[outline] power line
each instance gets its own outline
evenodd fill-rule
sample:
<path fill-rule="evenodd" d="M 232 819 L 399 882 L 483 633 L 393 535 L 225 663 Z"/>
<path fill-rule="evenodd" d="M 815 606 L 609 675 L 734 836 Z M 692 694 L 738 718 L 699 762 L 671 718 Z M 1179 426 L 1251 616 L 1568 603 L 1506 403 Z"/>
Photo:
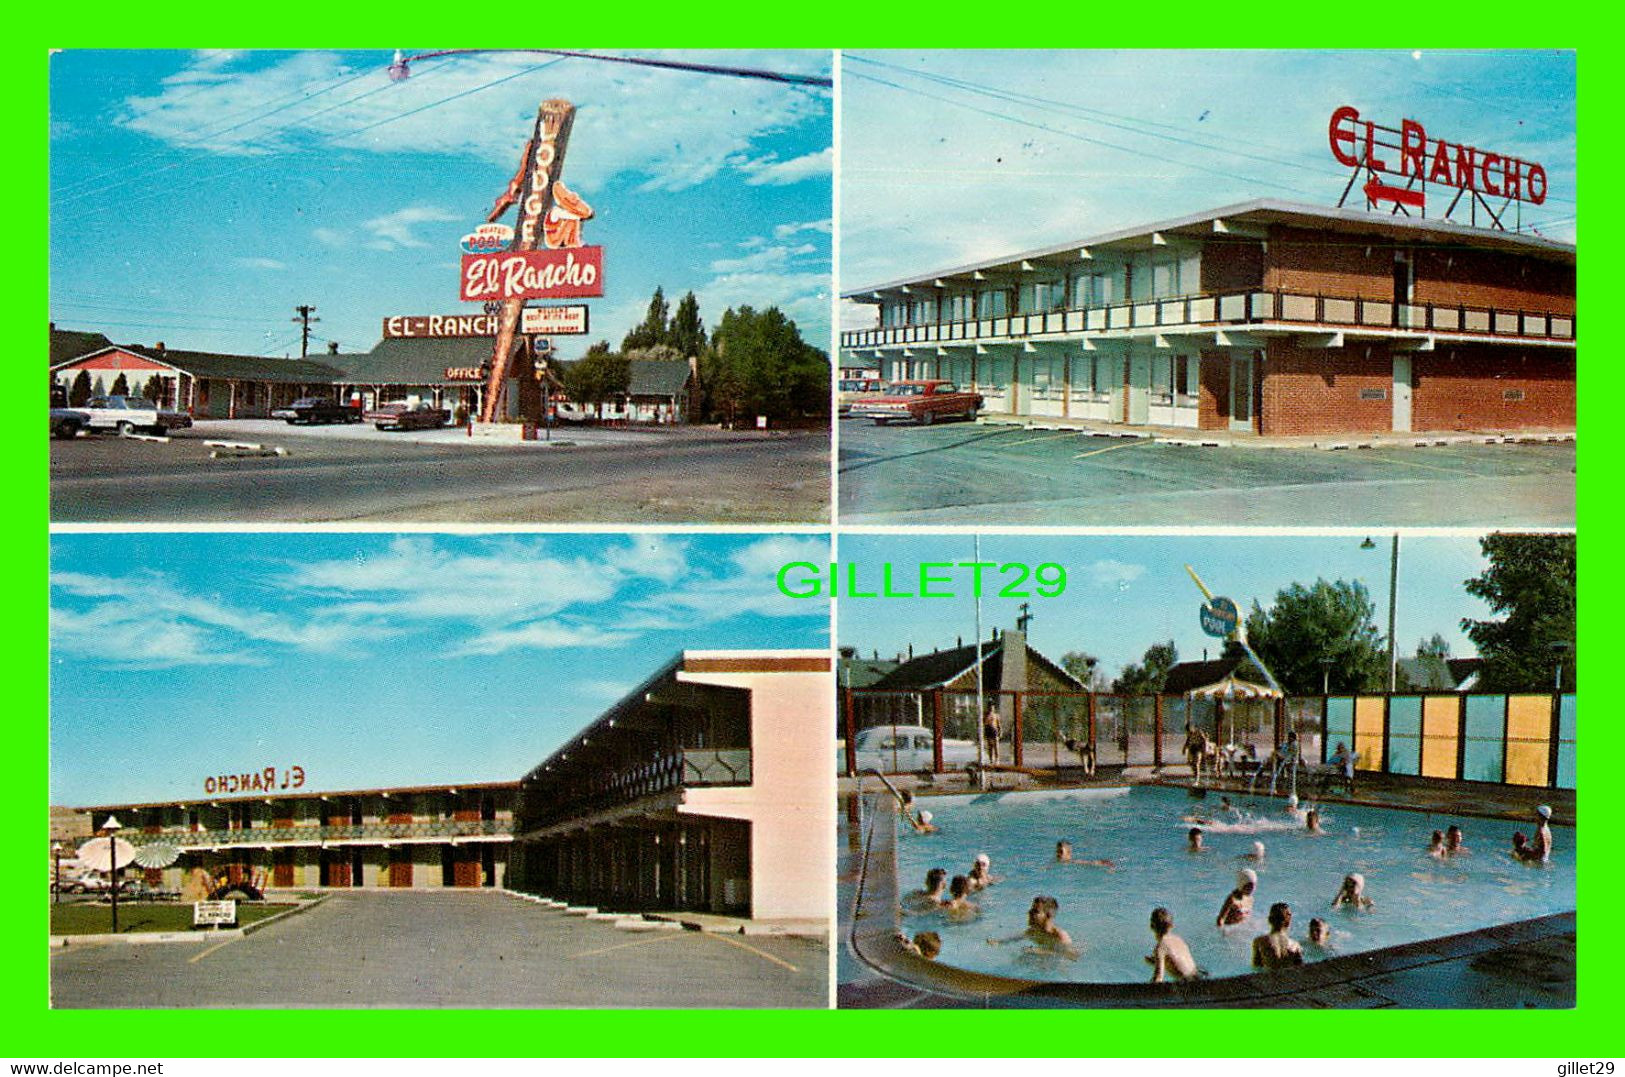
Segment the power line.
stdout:
<path fill-rule="evenodd" d="M 486 52 L 513 52 L 536 53 L 596 61 L 762 80 L 802 86 L 833 87 L 832 78 L 752 68 L 746 68 L 639 57 L 627 57 L 582 51 L 538 48 L 515 49 L 463 49 L 437 50 L 395 60 L 390 66 L 390 77 L 398 81 L 409 76 L 408 64 L 417 60 Z"/>

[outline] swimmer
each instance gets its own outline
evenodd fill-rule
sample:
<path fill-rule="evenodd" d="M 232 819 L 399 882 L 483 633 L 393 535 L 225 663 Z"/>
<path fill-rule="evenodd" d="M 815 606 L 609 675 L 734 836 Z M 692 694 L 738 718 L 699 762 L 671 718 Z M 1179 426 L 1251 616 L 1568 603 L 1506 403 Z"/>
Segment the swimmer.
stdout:
<path fill-rule="evenodd" d="M 986 854 L 978 854 L 967 877 L 973 892 L 982 890 L 993 884 L 1002 880 L 1001 876 L 995 876 L 990 873 L 990 857 Z"/>
<path fill-rule="evenodd" d="M 942 911 L 952 919 L 970 919 L 980 914 L 981 909 L 967 898 L 972 889 L 966 876 L 958 875 L 951 880 L 949 890 L 949 900 L 943 903 L 941 907 Z"/>
<path fill-rule="evenodd" d="M 1446 846 L 1444 833 L 1438 830 L 1434 830 L 1431 835 L 1430 844 L 1427 851 L 1428 855 L 1435 858 L 1444 858 L 1448 853 Z"/>
<path fill-rule="evenodd" d="M 1295 819 L 1299 819 L 1303 818 L 1303 813 L 1299 806 L 1299 798 L 1295 793 L 1289 796 L 1286 806 L 1284 810 L 1287 815 Z"/>
<path fill-rule="evenodd" d="M 1310 920 L 1308 928 L 1308 942 L 1320 950 L 1331 950 L 1330 930 L 1326 921 L 1317 917 Z"/>
<path fill-rule="evenodd" d="M 1464 845 L 1463 832 L 1459 826 L 1452 824 L 1447 829 L 1444 836 L 1444 844 L 1445 852 L 1449 855 L 1465 854 L 1470 851 Z"/>
<path fill-rule="evenodd" d="M 934 931 L 923 931 L 918 933 L 911 939 L 902 932 L 898 932 L 896 937 L 903 950 L 929 960 L 934 960 L 941 954 L 942 944 L 940 935 Z"/>
<path fill-rule="evenodd" d="M 904 900 L 905 906 L 916 911 L 934 910 L 945 904 L 948 898 L 946 889 L 947 879 L 947 871 L 939 866 L 929 870 L 926 875 L 924 889 L 911 892 Z"/>
<path fill-rule="evenodd" d="M 1203 832 L 1200 827 L 1192 826 L 1188 832 L 1188 851 L 1194 853 L 1206 852 L 1203 842 Z"/>
<path fill-rule="evenodd" d="M 1239 815 L 1240 811 L 1232 803 L 1227 796 L 1221 796 L 1220 806 L 1219 808 L 1220 812 L 1230 814 Z"/>
<path fill-rule="evenodd" d="M 1270 933 L 1255 938 L 1252 947 L 1252 963 L 1255 968 L 1272 969 L 1301 965 L 1305 962 L 1299 943 L 1290 938 L 1291 910 L 1287 903 L 1276 903 L 1269 909 L 1268 918 Z"/>
<path fill-rule="evenodd" d="M 1263 841 L 1254 841 L 1249 852 L 1238 855 L 1238 859 L 1261 863 L 1266 859 L 1266 849 Z"/>
<path fill-rule="evenodd" d="M 1512 846 L 1511 856 L 1520 861 L 1527 862 L 1531 860 L 1531 848 L 1528 843 L 1528 838 L 1522 831 L 1513 833 Z"/>
<path fill-rule="evenodd" d="M 920 811 L 918 816 L 910 819 L 911 824 L 916 832 L 923 833 L 935 833 L 938 829 L 932 822 L 934 815 L 928 811 Z"/>
<path fill-rule="evenodd" d="M 1348 906 L 1357 910 L 1368 911 L 1374 908 L 1374 902 L 1364 894 L 1365 880 L 1361 873 L 1350 873 L 1345 878 L 1332 904 L 1333 909 Z"/>
<path fill-rule="evenodd" d="M 1153 967 L 1151 982 L 1160 983 L 1170 978 L 1181 981 L 1198 979 L 1206 974 L 1196 965 L 1187 943 L 1179 936 L 1173 933 L 1173 919 L 1168 909 L 1159 907 L 1152 911 L 1150 918 L 1150 929 L 1157 940 L 1152 953 L 1144 959 Z"/>
<path fill-rule="evenodd" d="M 1216 919 L 1216 925 L 1222 928 L 1243 922 L 1251 916 L 1253 908 L 1253 896 L 1256 889 L 1257 874 L 1252 869 L 1242 869 L 1237 876 L 1237 885 L 1226 898 Z"/>
<path fill-rule="evenodd" d="M 1317 808 L 1310 808 L 1305 815 L 1306 831 L 1311 834 L 1321 835 L 1325 833 L 1320 824 L 1320 815 Z"/>
<path fill-rule="evenodd" d="M 1072 846 L 1070 842 L 1062 840 L 1057 842 L 1056 853 L 1056 862 L 1084 866 L 1094 866 L 1115 869 L 1115 861 L 1103 858 L 1089 859 L 1074 859 Z"/>
<path fill-rule="evenodd" d="M 1527 859 L 1543 863 L 1549 862 L 1553 848 L 1552 834 L 1549 823 L 1553 811 L 1548 805 L 1541 805 L 1535 810 L 1538 821 L 1536 832 L 1529 845 L 1529 854 Z"/>
<path fill-rule="evenodd" d="M 1056 951 L 1073 958 L 1078 955 L 1069 934 L 1056 923 L 1054 918 L 1060 904 L 1054 897 L 1035 898 L 1029 913 L 1029 925 L 1025 935 L 1035 946 Z"/>

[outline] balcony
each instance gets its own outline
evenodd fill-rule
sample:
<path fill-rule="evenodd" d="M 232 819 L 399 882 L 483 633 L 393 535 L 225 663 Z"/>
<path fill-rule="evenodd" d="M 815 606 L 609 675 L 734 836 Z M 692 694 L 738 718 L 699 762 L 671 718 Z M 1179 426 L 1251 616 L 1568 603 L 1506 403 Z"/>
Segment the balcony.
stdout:
<path fill-rule="evenodd" d="M 1216 295 L 1183 297 L 1110 306 L 842 332 L 842 348 L 871 348 L 920 344 L 945 345 L 991 341 L 1007 342 L 1045 336 L 1105 334 L 1135 330 L 1219 328 L 1281 323 L 1309 328 L 1396 330 L 1425 334 L 1442 333 L 1499 338 L 1538 339 L 1571 342 L 1576 338 L 1574 315 L 1453 305 L 1395 304 L 1390 301 L 1266 291 L 1253 291 Z"/>
<path fill-rule="evenodd" d="M 282 845 L 322 845 L 331 844 L 442 841 L 511 836 L 513 830 L 511 820 L 438 820 L 412 823 L 368 823 L 338 826 L 316 825 L 165 832 L 139 835 L 140 843 L 164 843 L 183 848 Z"/>
<path fill-rule="evenodd" d="M 738 786 L 751 784 L 752 776 L 752 756 L 749 748 L 731 749 L 689 749 L 665 753 L 655 759 L 631 766 L 565 778 L 528 793 L 529 805 L 523 828 L 528 830 L 619 807 L 639 799 L 688 787 Z"/>

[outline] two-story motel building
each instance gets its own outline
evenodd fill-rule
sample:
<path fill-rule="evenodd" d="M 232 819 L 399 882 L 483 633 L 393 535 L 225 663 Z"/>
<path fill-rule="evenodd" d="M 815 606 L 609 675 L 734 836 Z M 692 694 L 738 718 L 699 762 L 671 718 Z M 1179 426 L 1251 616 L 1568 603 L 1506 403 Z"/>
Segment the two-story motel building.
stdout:
<path fill-rule="evenodd" d="M 983 393 L 989 415 L 1062 418 L 1275 436 L 1400 431 L 1572 431 L 1576 412 L 1576 248 L 1541 236 L 1470 227 L 1450 222 L 1258 200 L 1147 226 L 1131 228 L 868 287 L 843 297 L 877 307 L 877 327 L 842 333 L 842 367 L 879 363 L 886 379 L 945 378 Z"/>
<path fill-rule="evenodd" d="M 140 869 L 151 886 L 177 891 L 197 867 L 220 882 L 275 888 L 386 888 L 503 887 L 618 911 L 705 911 L 763 918 L 820 919 L 827 917 L 834 804 L 829 789 L 833 686 L 831 654 L 821 650 L 688 650 L 673 658 L 519 781 L 381 788 L 344 792 L 282 792 L 274 780 L 261 792 L 185 801 L 113 804 L 83 809 L 96 833 L 113 814 L 132 844 L 173 844 L 182 854 L 171 868 Z"/>

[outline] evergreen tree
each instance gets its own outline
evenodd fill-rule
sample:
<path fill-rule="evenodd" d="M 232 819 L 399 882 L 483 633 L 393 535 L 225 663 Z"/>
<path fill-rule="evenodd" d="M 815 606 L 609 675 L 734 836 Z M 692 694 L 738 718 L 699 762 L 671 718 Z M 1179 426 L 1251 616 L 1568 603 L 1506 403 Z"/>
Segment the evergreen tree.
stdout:
<path fill-rule="evenodd" d="M 1140 663 L 1126 665 L 1111 686 L 1113 693 L 1129 695 L 1153 694 L 1160 692 L 1169 672 L 1178 661 L 1178 653 L 1174 640 L 1151 645 L 1145 652 Z"/>
<path fill-rule="evenodd" d="M 830 378 L 829 356 L 802 340 L 794 322 L 773 306 L 759 312 L 749 306 L 727 310 L 711 335 L 710 345 L 702 358 L 700 374 L 708 411 L 729 423 L 762 415 L 772 418 L 828 414 Z"/>
<path fill-rule="evenodd" d="M 700 313 L 696 296 L 690 290 L 680 301 L 668 328 L 667 341 L 684 358 L 701 356 L 704 352 L 707 342 L 707 335 Z"/>
<path fill-rule="evenodd" d="M 86 404 L 92 395 L 92 388 L 88 371 L 81 369 L 73 380 L 69 393 L 69 406 L 80 407 Z"/>
<path fill-rule="evenodd" d="M 625 395 L 629 387 L 629 368 L 626 356 L 606 351 L 589 350 L 589 354 L 563 370 L 563 382 L 570 399 L 578 405 L 593 404 L 601 419 L 603 404 Z"/>
<path fill-rule="evenodd" d="M 1485 601 L 1496 614 L 1505 615 L 1499 620 L 1464 619 L 1461 624 L 1483 659 L 1480 689 L 1495 692 L 1551 691 L 1559 658 L 1563 659 L 1563 688 L 1570 691 L 1576 683 L 1576 543 L 1574 535 L 1496 533 L 1479 540 L 1488 565 L 1480 575 L 1465 582 L 1465 591 Z"/>
<path fill-rule="evenodd" d="M 1255 602 L 1246 622 L 1247 640 L 1287 693 L 1318 694 L 1327 678 L 1333 692 L 1386 689 L 1388 665 L 1385 639 L 1373 621 L 1375 606 L 1362 582 L 1318 580 L 1310 587 L 1295 583 L 1279 591 L 1267 612 Z"/>
<path fill-rule="evenodd" d="M 129 396 L 129 389 L 126 375 L 121 371 L 115 380 L 110 391 L 110 395 L 117 396 Z"/>
<path fill-rule="evenodd" d="M 663 294 L 663 289 L 657 286 L 652 298 L 644 321 L 629 332 L 622 341 L 621 351 L 625 352 L 650 347 L 668 342 L 669 306 Z"/>
<path fill-rule="evenodd" d="M 152 376 L 147 379 L 142 388 L 142 397 L 153 404 L 160 406 L 167 397 L 167 379 L 159 376 Z"/>

